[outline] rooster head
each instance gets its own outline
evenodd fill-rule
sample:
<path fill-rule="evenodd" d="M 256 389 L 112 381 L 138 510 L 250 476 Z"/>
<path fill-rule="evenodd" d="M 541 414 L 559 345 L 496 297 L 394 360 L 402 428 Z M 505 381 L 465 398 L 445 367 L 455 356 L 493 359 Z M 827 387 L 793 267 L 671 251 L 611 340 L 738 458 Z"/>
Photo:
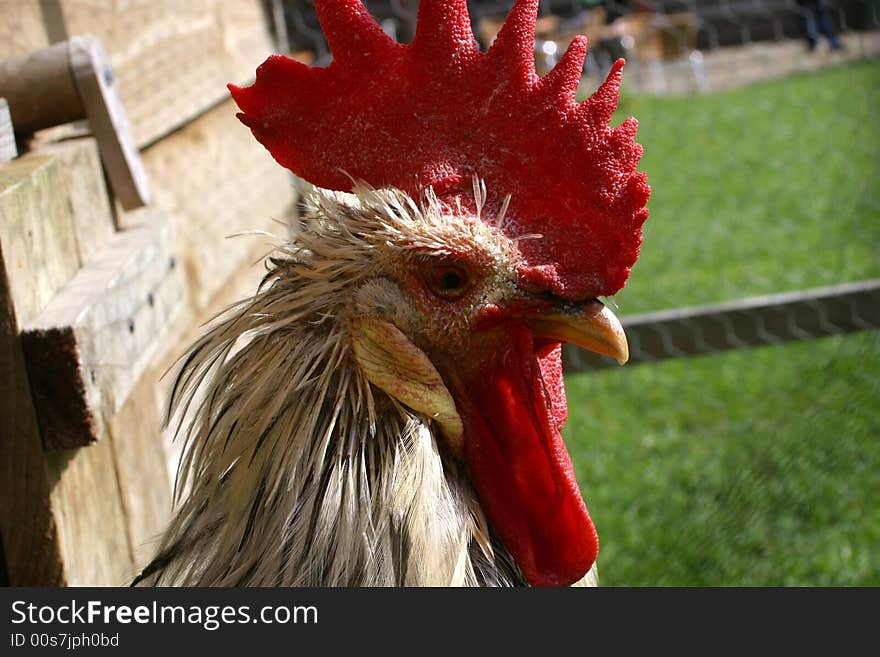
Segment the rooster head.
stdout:
<path fill-rule="evenodd" d="M 358 0 L 315 0 L 316 10 L 335 59 L 327 68 L 311 68 L 286 57 L 274 55 L 259 67 L 255 83 L 247 89 L 229 85 L 243 121 L 278 162 L 318 187 L 339 192 L 319 195 L 311 215 L 346 226 L 344 232 L 367 248 L 369 263 L 351 283 L 350 302 L 344 308 L 353 358 L 367 380 L 394 400 L 433 420 L 443 438 L 444 457 L 465 463 L 489 520 L 530 585 L 567 585 L 580 579 L 595 562 L 599 543 L 560 433 L 566 417 L 560 342 L 569 342 L 625 362 L 628 348 L 619 321 L 598 299 L 622 288 L 638 255 L 650 189 L 636 168 L 641 155 L 634 118 L 612 128 L 610 122 L 617 105 L 623 61 L 618 61 L 592 98 L 576 102 L 587 40 L 576 37 L 555 69 L 542 79 L 535 74 L 533 48 L 538 0 L 519 0 L 488 52 L 480 52 L 472 34 L 465 0 L 421 0 L 416 38 L 408 46 L 397 43 L 384 34 Z"/>

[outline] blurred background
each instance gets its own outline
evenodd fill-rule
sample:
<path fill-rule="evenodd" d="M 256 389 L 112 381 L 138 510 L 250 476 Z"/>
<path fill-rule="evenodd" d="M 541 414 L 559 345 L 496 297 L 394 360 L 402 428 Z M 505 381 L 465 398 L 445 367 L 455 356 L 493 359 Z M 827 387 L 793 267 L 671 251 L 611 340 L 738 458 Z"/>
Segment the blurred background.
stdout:
<path fill-rule="evenodd" d="M 585 98 L 600 84 L 615 58 L 627 58 L 618 122 L 630 114 L 638 118 L 645 153 L 641 166 L 653 189 L 641 257 L 625 289 L 612 300 L 632 336 L 633 362 L 620 370 L 571 350 L 566 355 L 570 417 L 565 433 L 587 503 L 601 536 L 600 580 L 607 585 L 880 585 L 880 332 L 859 330 L 876 323 L 880 269 L 880 4 L 875 0 L 547 0 L 542 2 L 535 49 L 538 72 L 547 73 L 576 34 L 587 34 L 590 44 L 580 95 Z M 321 66 L 331 59 L 309 1 L 286 0 L 275 7 L 283 16 L 284 38 L 298 58 Z M 364 3 L 389 34 L 406 43 L 413 34 L 418 2 L 372 0 Z M 513 2 L 469 1 L 475 34 L 484 50 L 489 46 Z"/>

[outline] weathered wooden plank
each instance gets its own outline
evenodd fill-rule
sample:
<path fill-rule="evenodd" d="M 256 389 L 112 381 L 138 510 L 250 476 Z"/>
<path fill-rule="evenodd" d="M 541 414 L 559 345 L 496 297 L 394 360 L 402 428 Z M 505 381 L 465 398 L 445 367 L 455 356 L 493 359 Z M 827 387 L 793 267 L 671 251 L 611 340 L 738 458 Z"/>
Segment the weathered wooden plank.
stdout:
<path fill-rule="evenodd" d="M 162 436 L 161 418 L 156 398 L 158 379 L 153 370 L 148 370 L 142 377 L 118 414 L 109 422 L 122 502 L 125 508 L 129 538 L 137 570 L 145 566 L 156 552 L 156 542 L 169 519 L 171 507 L 171 491 Z"/>
<path fill-rule="evenodd" d="M 29 154 L 0 166 L 0 242 L 3 246 L 11 295 L 19 322 L 26 322 L 42 309 L 59 289 L 74 275 L 80 264 L 76 246 L 76 234 L 65 195 L 58 191 L 65 189 L 65 176 L 61 161 L 51 156 Z"/>
<path fill-rule="evenodd" d="M 828 287 L 738 300 L 721 304 L 664 311 L 620 318 L 630 343 L 630 363 L 648 362 L 669 358 L 720 352 L 724 350 L 783 343 L 789 341 L 815 338 L 880 327 L 880 278 Z M 609 359 L 566 345 L 565 360 L 568 371 L 595 369 L 615 364 Z"/>
<path fill-rule="evenodd" d="M 103 0 L 52 0 L 61 7 L 57 18 L 45 15 L 47 31 L 63 32 L 68 36 L 90 33 L 98 37 L 108 52 L 138 145 L 143 146 L 176 129 L 225 97 L 227 82 L 245 82 L 253 77 L 255 68 L 274 49 L 260 0 L 199 0 L 183 3 L 172 0 L 130 0 L 124 3 L 110 3 Z"/>
<path fill-rule="evenodd" d="M 39 313 L 52 295 L 64 284 L 78 264 L 74 246 L 72 220 L 68 210 L 61 162 L 57 158 L 28 156 L 0 168 L 0 370 L 0 524 L 9 579 L 13 585 L 118 584 L 133 570 L 130 549 L 109 440 L 97 449 L 58 454 L 45 458 L 20 336 L 20 320 Z"/>
<path fill-rule="evenodd" d="M 7 101 L 3 98 L 0 98 L 0 163 L 13 159 L 18 156 L 15 138 Z"/>
<path fill-rule="evenodd" d="M 66 181 L 66 193 L 74 221 L 77 248 L 81 263 L 93 262 L 106 247 L 107 243 L 114 233 L 114 217 L 109 201 L 101 162 L 95 140 L 89 137 L 85 137 L 49 144 L 41 148 L 41 153 L 57 156 L 63 164 Z"/>
<path fill-rule="evenodd" d="M 115 233 L 103 254 L 80 270 L 40 313 L 23 326 L 22 335 L 34 400 L 38 412 L 44 443 L 49 449 L 63 449 L 90 444 L 102 436 L 102 419 L 116 414 L 158 350 L 167 327 L 172 324 L 183 301 L 183 282 L 171 255 L 169 226 L 161 224 Z"/>
<path fill-rule="evenodd" d="M 59 584 L 74 586 L 121 586 L 131 580 L 134 569 L 124 509 L 120 498 L 111 440 L 101 440 L 96 445 L 86 448 L 45 453 L 45 467 L 49 480 L 49 499 L 56 526 L 58 551 L 64 565 L 64 578 Z"/>
<path fill-rule="evenodd" d="M 4 244 L 0 239 L 0 530 L 9 582 L 15 586 L 61 584 L 65 577 L 64 561 L 58 545 L 58 528 L 48 497 L 49 487 L 36 413 L 32 405 L 25 363 L 8 279 Z"/>
<path fill-rule="evenodd" d="M 266 230 L 283 235 L 286 230 L 272 220 L 282 220 L 293 210 L 296 195 L 291 174 L 279 166 L 236 119 L 234 104 L 230 101 L 213 109 L 180 131 L 145 150 L 142 154 L 145 167 L 154 189 L 154 205 L 171 219 L 174 229 L 177 248 L 189 280 L 190 304 L 197 312 L 206 308 L 225 285 L 230 275 L 256 262 L 255 252 L 269 253 L 265 238 L 248 235 L 233 237 L 229 236 L 255 230 Z M 149 221 L 149 209 L 130 213 L 117 213 L 121 227 Z"/>
<path fill-rule="evenodd" d="M 98 143 L 104 168 L 114 194 L 125 208 L 134 209 L 150 204 L 151 197 L 148 181 L 135 143 L 126 111 L 118 94 L 113 73 L 106 54 L 100 42 L 92 36 L 75 36 L 70 39 L 70 67 L 91 129 Z"/>

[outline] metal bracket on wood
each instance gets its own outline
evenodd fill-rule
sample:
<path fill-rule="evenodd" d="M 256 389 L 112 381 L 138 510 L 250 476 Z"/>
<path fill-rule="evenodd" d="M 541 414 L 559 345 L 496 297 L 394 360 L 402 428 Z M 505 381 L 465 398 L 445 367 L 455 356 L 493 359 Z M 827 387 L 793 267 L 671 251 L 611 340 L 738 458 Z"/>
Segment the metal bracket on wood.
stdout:
<path fill-rule="evenodd" d="M 726 350 L 766 345 L 880 328 L 880 278 L 828 287 L 738 300 L 726 303 L 643 314 L 620 318 L 630 343 L 630 363 L 652 362 L 669 358 L 714 353 Z M 597 369 L 616 365 L 613 360 L 566 344 L 564 352 L 566 370 L 570 372 Z"/>
<path fill-rule="evenodd" d="M 23 56 L 0 60 L 0 96 L 6 97 L 15 131 L 24 136 L 39 130 L 83 119 L 87 120 L 97 141 L 111 188 L 125 209 L 134 209 L 151 203 L 147 177 L 133 139 L 128 119 L 116 89 L 114 77 L 105 51 L 96 37 L 85 34 Z"/>

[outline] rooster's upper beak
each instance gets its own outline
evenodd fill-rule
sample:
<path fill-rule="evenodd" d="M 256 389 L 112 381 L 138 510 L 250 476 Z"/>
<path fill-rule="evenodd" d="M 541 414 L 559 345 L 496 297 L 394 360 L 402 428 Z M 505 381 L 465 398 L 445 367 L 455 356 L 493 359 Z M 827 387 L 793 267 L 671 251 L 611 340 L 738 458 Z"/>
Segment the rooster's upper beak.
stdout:
<path fill-rule="evenodd" d="M 595 299 L 582 304 L 566 304 L 536 318 L 530 318 L 527 322 L 537 337 L 547 338 L 562 342 L 568 342 L 583 348 L 615 359 L 621 365 L 627 362 L 629 356 L 628 343 L 621 323 L 612 311 L 599 301 Z"/>

